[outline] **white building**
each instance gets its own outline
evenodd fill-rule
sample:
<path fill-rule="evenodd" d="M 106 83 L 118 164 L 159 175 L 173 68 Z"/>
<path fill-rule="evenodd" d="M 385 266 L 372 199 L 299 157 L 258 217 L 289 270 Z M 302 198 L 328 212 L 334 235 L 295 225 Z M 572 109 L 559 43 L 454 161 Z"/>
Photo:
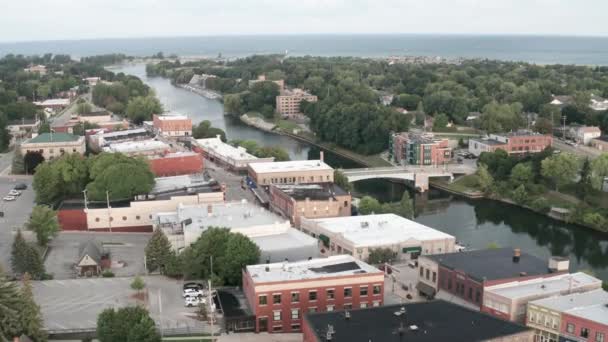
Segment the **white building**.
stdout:
<path fill-rule="evenodd" d="M 317 257 L 318 253 L 317 240 L 292 228 L 290 222 L 267 210 L 247 201 L 239 202 L 213 203 L 202 205 L 179 205 L 176 212 L 162 212 L 155 214 L 153 218 L 155 229 L 162 229 L 168 237 L 174 250 L 179 251 L 192 244 L 210 227 L 223 227 L 228 228 L 233 232 L 241 233 L 249 238 L 261 248 L 261 260 L 273 262 L 282 261 L 286 259 L 293 260 L 301 260 L 311 257 Z"/>
<path fill-rule="evenodd" d="M 230 169 L 239 171 L 246 170 L 250 163 L 270 162 L 274 162 L 274 157 L 266 158 L 258 158 L 248 153 L 244 147 L 235 147 L 221 141 L 220 136 L 214 138 L 198 139 L 193 141 L 194 149 L 208 159 Z"/>
<path fill-rule="evenodd" d="M 134 141 L 130 141 L 115 143 L 111 143 L 102 148 L 104 152 L 113 153 L 122 153 L 130 156 L 139 155 L 152 155 L 167 152 L 172 150 L 171 146 L 165 142 L 151 139 L 146 140 Z"/>
<path fill-rule="evenodd" d="M 596 126 L 571 126 L 569 134 L 577 143 L 587 145 L 591 142 L 592 139 L 599 138 L 602 134 L 600 128 Z"/>
<path fill-rule="evenodd" d="M 371 250 L 378 248 L 388 248 L 396 252 L 398 261 L 422 255 L 455 252 L 455 238 L 450 235 L 394 214 L 382 214 L 380 215 L 371 215 L 344 217 L 316 219 L 301 218 L 301 231 L 321 240 L 322 255 L 349 254 L 361 260 L 367 260 Z"/>

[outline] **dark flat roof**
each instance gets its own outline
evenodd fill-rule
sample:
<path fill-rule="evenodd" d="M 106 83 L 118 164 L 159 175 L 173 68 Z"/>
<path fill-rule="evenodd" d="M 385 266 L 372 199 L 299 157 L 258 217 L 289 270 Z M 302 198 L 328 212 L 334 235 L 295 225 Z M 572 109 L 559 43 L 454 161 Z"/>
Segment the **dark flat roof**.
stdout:
<path fill-rule="evenodd" d="M 452 341 L 450 342 L 481 341 L 520 333 L 531 329 L 512 322 L 502 320 L 486 314 L 440 300 L 435 301 L 394 305 L 348 311 L 351 317 L 347 320 L 343 311 L 339 311 L 309 314 L 304 315 L 306 320 L 319 341 L 326 341 L 328 325 L 333 326 L 334 333 L 331 342 L 390 342 L 394 341 L 423 342 Z M 406 308 L 404 314 L 397 314 L 402 308 Z M 410 326 L 416 326 L 418 330 L 412 330 Z"/>
<path fill-rule="evenodd" d="M 336 196 L 341 196 L 349 194 L 336 184 L 319 183 L 317 184 L 275 185 L 277 188 L 295 200 L 305 200 L 307 197 L 311 200 L 327 200 Z"/>
<path fill-rule="evenodd" d="M 528 275 L 540 275 L 549 273 L 548 261 L 526 253 L 522 252 L 518 262 L 513 261 L 514 252 L 512 248 L 500 248 L 496 249 L 488 249 L 424 256 L 437 262 L 442 266 L 452 269 L 460 270 L 464 272 L 470 277 L 482 282 L 484 278 L 487 280 L 495 280 L 519 277 L 523 271 Z"/>

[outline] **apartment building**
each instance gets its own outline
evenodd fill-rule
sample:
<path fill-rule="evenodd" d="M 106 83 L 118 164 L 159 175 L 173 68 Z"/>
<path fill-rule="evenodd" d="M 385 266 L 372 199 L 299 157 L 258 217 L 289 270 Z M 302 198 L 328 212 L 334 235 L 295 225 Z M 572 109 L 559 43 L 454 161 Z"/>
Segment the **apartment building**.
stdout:
<path fill-rule="evenodd" d="M 332 183 L 321 183 L 317 184 L 274 185 L 270 187 L 270 209 L 289 219 L 296 227 L 300 227 L 301 217 L 312 218 L 340 217 L 345 216 L 351 216 L 351 206 L 352 198 L 350 194 L 338 186 Z"/>
<path fill-rule="evenodd" d="M 401 165 L 440 165 L 449 162 L 452 157 L 452 149 L 449 145 L 448 139 L 440 139 L 434 138 L 432 134 L 421 134 L 405 132 L 399 133 L 391 133 L 389 141 L 389 159 Z"/>
<path fill-rule="evenodd" d="M 310 94 L 302 89 L 296 88 L 294 89 L 286 89 L 281 92 L 279 96 L 276 97 L 276 110 L 281 116 L 289 118 L 294 118 L 302 115 L 300 108 L 300 103 L 304 100 L 310 102 L 317 102 L 317 96 Z"/>
<path fill-rule="evenodd" d="M 248 173 L 250 178 L 259 186 L 268 186 L 278 184 L 297 184 L 324 183 L 333 183 L 334 179 L 334 169 L 321 160 L 298 160 L 296 161 L 253 163 L 248 163 Z"/>
<path fill-rule="evenodd" d="M 247 266 L 243 271 L 243 290 L 256 318 L 255 332 L 301 332 L 303 316 L 308 313 L 358 309 L 381 306 L 383 302 L 384 288 L 384 275 L 382 271 L 348 255 L 340 255 L 327 258 L 320 258 L 297 262 L 285 262 Z"/>
<path fill-rule="evenodd" d="M 542 151 L 546 148 L 552 146 L 552 135 L 546 135 L 526 130 L 521 130 L 521 131 L 499 134 L 490 134 L 488 138 L 484 139 L 469 139 L 469 152 L 477 156 L 478 156 L 483 152 L 493 152 L 499 149 L 505 150 L 509 155 L 520 155 L 532 153 L 537 153 Z"/>

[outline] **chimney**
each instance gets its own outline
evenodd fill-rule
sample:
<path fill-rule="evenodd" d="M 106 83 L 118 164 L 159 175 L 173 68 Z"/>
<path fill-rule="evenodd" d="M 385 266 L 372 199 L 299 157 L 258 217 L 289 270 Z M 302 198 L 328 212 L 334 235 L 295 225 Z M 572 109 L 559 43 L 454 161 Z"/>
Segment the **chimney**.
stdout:
<path fill-rule="evenodd" d="M 521 254 L 521 250 L 518 248 L 517 248 L 513 250 L 513 257 L 512 259 L 514 263 L 518 263 L 520 260 Z"/>
<path fill-rule="evenodd" d="M 322 161 L 323 163 L 324 159 L 324 151 L 320 151 L 320 161 Z"/>
<path fill-rule="evenodd" d="M 549 262 L 548 266 L 550 273 L 568 272 L 569 268 L 569 259 L 564 257 L 557 256 L 553 256 L 549 258 Z"/>

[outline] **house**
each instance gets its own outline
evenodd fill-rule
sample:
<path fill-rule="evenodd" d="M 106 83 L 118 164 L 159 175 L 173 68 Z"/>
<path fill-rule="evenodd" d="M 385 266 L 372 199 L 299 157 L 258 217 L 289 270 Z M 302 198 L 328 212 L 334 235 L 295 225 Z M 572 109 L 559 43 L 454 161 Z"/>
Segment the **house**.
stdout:
<path fill-rule="evenodd" d="M 41 76 L 46 75 L 47 71 L 46 66 L 42 65 L 32 65 L 29 67 L 24 69 L 25 72 L 34 73 L 39 73 Z"/>
<path fill-rule="evenodd" d="M 608 110 L 608 99 L 603 98 L 592 94 L 590 99 L 590 103 L 589 107 L 593 110 L 598 111 L 603 111 Z"/>
<path fill-rule="evenodd" d="M 506 321 L 444 301 L 437 300 L 428 302 L 409 303 L 376 307 L 361 310 L 311 313 L 304 316 L 302 331 L 303 335 L 303 342 L 408 342 L 481 341 L 490 342 L 533 342 L 533 330 L 525 326 Z"/>
<path fill-rule="evenodd" d="M 102 245 L 100 243 L 91 240 L 82 244 L 79 249 L 79 258 L 76 267 L 79 276 L 85 277 L 97 276 L 101 274 L 103 261 L 108 259 L 108 255 L 104 253 Z"/>
<path fill-rule="evenodd" d="M 573 97 L 569 95 L 553 95 L 550 104 L 561 107 L 568 105 L 571 105 L 573 102 Z"/>
<path fill-rule="evenodd" d="M 574 125 L 570 127 L 568 135 L 574 139 L 577 143 L 585 145 L 589 145 L 592 139 L 598 138 L 602 135 L 600 128 L 596 126 L 590 126 Z"/>

